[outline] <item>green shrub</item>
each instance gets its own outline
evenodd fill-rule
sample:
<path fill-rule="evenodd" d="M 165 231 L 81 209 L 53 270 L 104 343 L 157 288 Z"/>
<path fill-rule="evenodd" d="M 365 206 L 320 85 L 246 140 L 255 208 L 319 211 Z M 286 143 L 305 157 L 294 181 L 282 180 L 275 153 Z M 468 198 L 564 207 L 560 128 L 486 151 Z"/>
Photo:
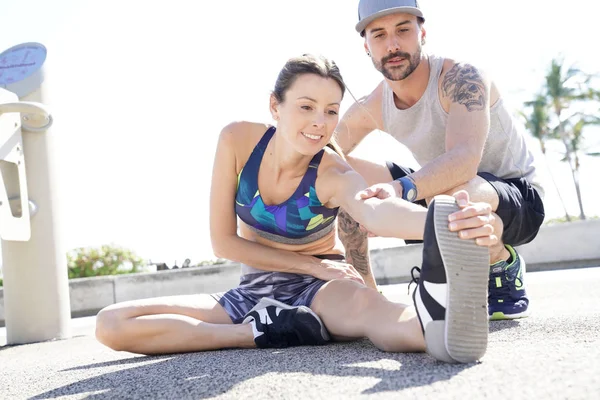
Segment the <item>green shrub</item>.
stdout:
<path fill-rule="evenodd" d="M 130 250 L 114 245 L 103 245 L 100 247 L 93 247 L 79 248 L 72 250 L 67 253 L 69 279 L 87 277 L 111 275 L 140 272 L 141 267 L 145 265 L 144 261 Z"/>
<path fill-rule="evenodd" d="M 208 266 L 224 264 L 229 261 L 228 260 L 220 258 L 219 258 L 215 260 L 207 260 L 199 262 L 191 266 L 194 267 Z"/>
<path fill-rule="evenodd" d="M 112 275 L 143 272 L 148 270 L 146 262 L 136 255 L 133 251 L 114 245 L 103 245 L 98 247 L 77 248 L 67 252 L 68 278 L 70 279 L 88 277 Z M 201 261 L 194 265 L 190 265 L 187 259 L 189 267 L 196 267 L 223 264 L 228 261 L 224 259 Z M 0 277 L 0 287 L 3 287 L 3 281 Z M 167 267 L 165 263 L 165 269 L 172 269 Z"/>

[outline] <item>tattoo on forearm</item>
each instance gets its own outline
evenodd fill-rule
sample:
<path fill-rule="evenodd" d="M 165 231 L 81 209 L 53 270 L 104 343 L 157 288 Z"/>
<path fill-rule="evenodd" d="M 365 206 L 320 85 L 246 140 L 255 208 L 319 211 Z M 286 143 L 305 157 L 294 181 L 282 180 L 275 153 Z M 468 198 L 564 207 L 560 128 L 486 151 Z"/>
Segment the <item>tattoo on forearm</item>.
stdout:
<path fill-rule="evenodd" d="M 354 267 L 361 275 L 366 276 L 371 272 L 368 248 L 368 239 L 367 234 L 363 232 L 359 229 L 359 225 L 348 213 L 341 209 L 340 208 L 338 215 L 338 235 L 346 251 L 346 262 L 354 266 Z"/>
<path fill-rule="evenodd" d="M 468 111 L 479 111 L 484 109 L 487 105 L 487 90 L 480 74 L 476 68 L 469 64 L 460 64 L 456 63 L 446 74 L 442 83 L 442 88 L 444 96 L 448 97 L 454 102 L 464 105 Z"/>

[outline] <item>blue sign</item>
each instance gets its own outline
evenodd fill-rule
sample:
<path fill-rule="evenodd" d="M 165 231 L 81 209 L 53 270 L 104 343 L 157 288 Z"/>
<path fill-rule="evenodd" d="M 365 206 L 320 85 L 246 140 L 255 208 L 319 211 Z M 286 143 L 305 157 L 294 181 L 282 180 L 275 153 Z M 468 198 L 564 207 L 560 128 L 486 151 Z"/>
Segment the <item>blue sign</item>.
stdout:
<path fill-rule="evenodd" d="M 10 48 L 0 54 L 0 86 L 15 93 L 20 97 L 24 96 L 34 91 L 41 85 L 43 78 L 41 72 L 41 68 L 46 58 L 47 52 L 46 47 L 38 43 L 25 43 Z"/>

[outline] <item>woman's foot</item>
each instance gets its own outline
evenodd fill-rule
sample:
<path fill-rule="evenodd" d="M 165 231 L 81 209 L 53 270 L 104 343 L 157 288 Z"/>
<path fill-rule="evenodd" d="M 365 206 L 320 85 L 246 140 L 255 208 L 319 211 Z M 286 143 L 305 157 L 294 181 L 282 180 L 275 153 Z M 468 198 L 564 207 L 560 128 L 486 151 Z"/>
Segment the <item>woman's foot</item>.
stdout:
<path fill-rule="evenodd" d="M 428 353 L 436 359 L 447 362 L 469 362 L 476 361 L 484 355 L 486 350 L 489 331 L 487 299 L 488 295 L 489 257 L 488 249 L 477 245 L 474 240 L 460 239 L 457 233 L 448 230 L 448 215 L 459 210 L 454 198 L 449 196 L 436 196 L 429 206 L 424 234 L 423 260 L 419 278 L 414 278 L 418 285 L 413 294 L 413 299 L 423 331 Z"/>
<path fill-rule="evenodd" d="M 251 309 L 242 322 L 252 324 L 255 344 L 260 348 L 279 348 L 302 345 L 322 345 L 331 339 L 321 320 L 310 308 L 303 306 L 290 306 L 270 298 L 262 298 L 256 306 Z"/>

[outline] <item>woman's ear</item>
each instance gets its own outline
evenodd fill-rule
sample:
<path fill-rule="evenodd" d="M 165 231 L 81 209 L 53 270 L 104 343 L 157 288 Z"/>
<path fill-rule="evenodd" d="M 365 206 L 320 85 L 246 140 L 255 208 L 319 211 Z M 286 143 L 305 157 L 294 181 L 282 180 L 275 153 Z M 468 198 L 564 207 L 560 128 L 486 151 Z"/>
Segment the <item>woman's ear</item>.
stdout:
<path fill-rule="evenodd" d="M 272 117 L 275 121 L 279 121 L 279 113 L 278 109 L 279 103 L 276 98 L 274 94 L 271 94 L 270 99 L 270 110 Z"/>

